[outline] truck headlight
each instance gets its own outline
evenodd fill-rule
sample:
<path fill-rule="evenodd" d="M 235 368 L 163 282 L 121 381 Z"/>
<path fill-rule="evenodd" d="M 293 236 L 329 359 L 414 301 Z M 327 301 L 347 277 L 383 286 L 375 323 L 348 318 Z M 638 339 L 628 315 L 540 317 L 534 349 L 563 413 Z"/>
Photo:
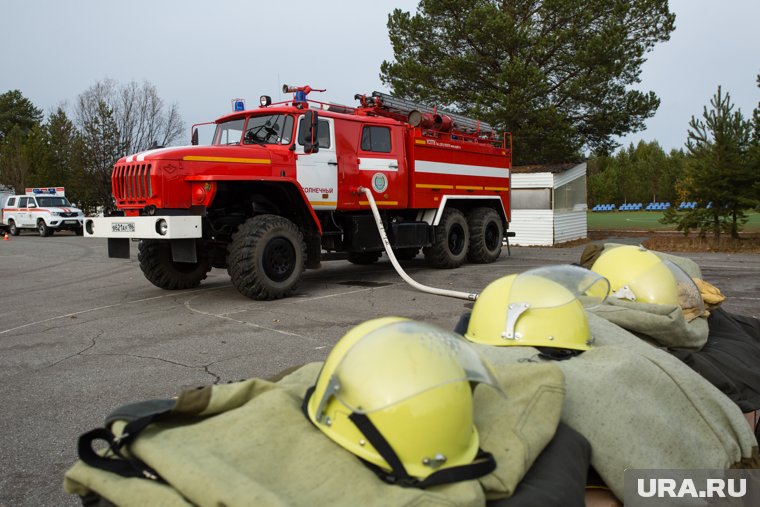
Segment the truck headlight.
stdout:
<path fill-rule="evenodd" d="M 167 234 L 168 230 L 168 224 L 165 219 L 160 219 L 160 220 L 156 222 L 156 229 L 157 233 L 163 236 Z"/>

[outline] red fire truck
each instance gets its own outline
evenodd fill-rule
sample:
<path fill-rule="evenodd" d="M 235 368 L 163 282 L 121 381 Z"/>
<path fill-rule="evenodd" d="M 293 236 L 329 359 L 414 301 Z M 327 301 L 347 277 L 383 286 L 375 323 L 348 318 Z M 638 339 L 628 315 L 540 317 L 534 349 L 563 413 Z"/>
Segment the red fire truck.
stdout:
<path fill-rule="evenodd" d="M 194 127 L 192 146 L 154 149 L 119 159 L 112 173 L 113 197 L 124 215 L 86 219 L 85 236 L 108 238 L 109 257 L 129 257 L 130 239 L 139 239 L 139 265 L 148 280 L 162 289 L 185 289 L 198 286 L 212 268 L 226 268 L 236 289 L 250 298 L 266 300 L 284 297 L 293 291 L 306 268 L 318 268 L 325 252 L 344 252 L 351 263 L 368 264 L 379 260 L 384 246 L 368 202 L 374 200 L 397 259 L 413 259 L 422 248 L 426 261 L 435 268 L 456 268 L 466 261 L 489 264 L 499 257 L 510 218 L 511 136 L 498 136 L 490 125 L 456 114 L 379 93 L 355 96 L 360 104 L 356 108 L 310 100 L 311 87 L 286 87 L 282 90 L 295 93 L 292 100 L 274 104 L 268 96 L 262 96 L 260 108 L 239 110 L 217 119 L 212 145 L 198 145 L 198 130 Z M 373 200 L 366 196 L 363 189 L 371 189 Z"/>

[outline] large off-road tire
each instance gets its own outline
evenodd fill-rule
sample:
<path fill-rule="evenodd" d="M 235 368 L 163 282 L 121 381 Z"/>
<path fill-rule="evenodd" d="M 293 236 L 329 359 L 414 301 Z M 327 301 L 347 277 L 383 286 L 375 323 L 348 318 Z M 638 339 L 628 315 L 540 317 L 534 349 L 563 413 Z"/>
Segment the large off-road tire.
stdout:
<path fill-rule="evenodd" d="M 178 290 L 194 288 L 200 285 L 201 281 L 205 279 L 211 267 L 204 253 L 198 250 L 198 262 L 194 263 L 174 262 L 172 258 L 170 241 L 166 240 L 141 240 L 138 247 L 138 259 L 140 267 L 147 280 L 157 287 L 168 290 Z"/>
<path fill-rule="evenodd" d="M 48 227 L 43 219 L 39 219 L 37 222 L 37 229 L 40 237 L 46 237 L 51 235 L 51 229 Z"/>
<path fill-rule="evenodd" d="M 239 227 L 228 247 L 227 266 L 232 282 L 241 294 L 256 300 L 270 300 L 282 298 L 293 292 L 300 280 L 305 267 L 306 245 L 302 234 L 294 223 L 287 219 L 276 215 L 259 215 L 249 219 Z"/>
<path fill-rule="evenodd" d="M 9 222 L 9 231 L 12 236 L 18 236 L 20 233 L 20 229 L 16 224 L 14 220 L 10 219 Z"/>
<path fill-rule="evenodd" d="M 348 261 L 354 264 L 361 265 L 369 265 L 374 263 L 378 261 L 382 254 L 382 252 L 352 252 L 348 254 Z"/>
<path fill-rule="evenodd" d="M 401 248 L 393 250 L 394 254 L 398 260 L 410 260 L 416 258 L 420 250 L 420 247 L 409 247 L 407 248 Z"/>
<path fill-rule="evenodd" d="M 501 254 L 504 231 L 504 227 L 503 222 L 500 216 L 494 209 L 485 207 L 474 208 L 468 215 L 467 220 L 470 232 L 470 244 L 467 257 L 470 262 L 484 264 L 494 262 Z"/>
<path fill-rule="evenodd" d="M 453 208 L 447 208 L 444 212 L 438 226 L 434 227 L 434 238 L 431 246 L 424 249 L 425 258 L 428 264 L 437 268 L 449 269 L 459 267 L 465 262 L 469 246 L 470 233 L 467 221 L 460 210 Z"/>

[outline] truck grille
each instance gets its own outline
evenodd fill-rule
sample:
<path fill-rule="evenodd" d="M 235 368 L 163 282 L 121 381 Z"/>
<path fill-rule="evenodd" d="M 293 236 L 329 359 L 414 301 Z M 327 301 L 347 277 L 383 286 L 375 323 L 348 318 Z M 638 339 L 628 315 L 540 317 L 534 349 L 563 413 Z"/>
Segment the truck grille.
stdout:
<path fill-rule="evenodd" d="M 115 166 L 112 176 L 112 188 L 114 196 L 117 201 L 129 203 L 137 203 L 145 200 L 150 197 L 152 193 L 151 178 L 151 164 L 124 164 Z"/>

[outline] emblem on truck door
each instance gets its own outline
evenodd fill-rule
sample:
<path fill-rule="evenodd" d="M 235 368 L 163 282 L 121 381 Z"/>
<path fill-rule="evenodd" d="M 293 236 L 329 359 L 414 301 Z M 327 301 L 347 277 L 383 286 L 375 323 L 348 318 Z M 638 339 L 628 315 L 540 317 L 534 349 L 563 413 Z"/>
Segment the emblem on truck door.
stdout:
<path fill-rule="evenodd" d="M 373 190 L 377 193 L 382 193 L 386 191 L 388 186 L 388 182 L 387 177 L 384 173 L 375 173 L 372 177 L 371 183 Z"/>

